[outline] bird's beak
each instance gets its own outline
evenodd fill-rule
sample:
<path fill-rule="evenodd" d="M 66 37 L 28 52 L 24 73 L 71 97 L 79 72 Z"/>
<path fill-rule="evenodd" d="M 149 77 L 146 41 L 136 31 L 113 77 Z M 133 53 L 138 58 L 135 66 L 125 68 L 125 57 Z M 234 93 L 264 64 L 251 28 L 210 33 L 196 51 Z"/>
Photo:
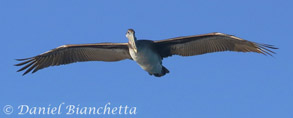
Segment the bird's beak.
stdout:
<path fill-rule="evenodd" d="M 134 52 L 137 53 L 137 49 L 135 45 Z"/>
<path fill-rule="evenodd" d="M 135 41 L 136 40 L 134 34 L 126 34 L 126 36 L 129 40 L 129 42 L 131 46 L 135 53 L 137 53 L 137 49 Z"/>
<path fill-rule="evenodd" d="M 132 43 L 132 47 L 135 53 L 137 53 L 137 48 L 135 42 L 135 41 L 130 42 Z"/>

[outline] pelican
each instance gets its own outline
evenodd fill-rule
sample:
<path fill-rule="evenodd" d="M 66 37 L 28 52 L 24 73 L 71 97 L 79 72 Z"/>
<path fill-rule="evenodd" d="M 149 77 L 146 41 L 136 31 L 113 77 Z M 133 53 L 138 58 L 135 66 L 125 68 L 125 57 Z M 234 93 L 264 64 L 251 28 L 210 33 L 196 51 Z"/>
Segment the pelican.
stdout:
<path fill-rule="evenodd" d="M 39 55 L 33 57 L 22 59 L 16 59 L 23 62 L 15 65 L 18 66 L 25 66 L 20 69 L 16 72 L 27 70 L 22 74 L 24 75 L 30 72 L 34 73 L 44 68 L 51 66 L 55 66 L 73 63 L 77 62 L 94 61 L 101 61 L 110 62 L 123 60 L 127 59 L 134 60 L 143 70 L 147 71 L 149 75 L 154 75 L 155 77 L 159 77 L 163 76 L 167 73 L 169 73 L 168 69 L 162 65 L 162 59 L 174 55 L 187 56 L 191 56 L 198 55 L 215 52 L 225 51 L 248 52 L 254 52 L 266 55 L 271 55 L 275 53 L 269 49 L 279 49 L 271 45 L 256 43 L 239 38 L 232 35 L 225 34 L 217 32 L 199 35 L 187 36 L 179 37 L 156 41 L 148 40 L 137 40 L 134 29 L 128 29 L 126 36 L 128 39 L 128 43 L 100 43 L 90 44 L 64 45 L 48 51 Z"/>

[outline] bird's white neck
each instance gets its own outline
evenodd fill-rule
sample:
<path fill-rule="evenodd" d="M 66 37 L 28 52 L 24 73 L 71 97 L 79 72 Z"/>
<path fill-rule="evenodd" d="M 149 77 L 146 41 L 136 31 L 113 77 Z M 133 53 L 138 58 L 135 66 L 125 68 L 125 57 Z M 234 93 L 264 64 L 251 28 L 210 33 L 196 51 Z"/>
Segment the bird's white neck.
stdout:
<path fill-rule="evenodd" d="M 137 40 L 134 34 L 132 34 L 130 35 L 125 36 L 128 38 L 129 42 L 129 44 L 136 54 L 137 52 L 136 42 Z"/>

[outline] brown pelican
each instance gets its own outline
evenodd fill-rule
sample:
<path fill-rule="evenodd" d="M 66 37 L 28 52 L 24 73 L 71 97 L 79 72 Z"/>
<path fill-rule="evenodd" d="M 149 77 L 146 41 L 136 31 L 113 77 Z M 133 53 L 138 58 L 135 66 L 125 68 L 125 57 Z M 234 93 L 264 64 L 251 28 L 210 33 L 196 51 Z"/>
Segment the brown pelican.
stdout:
<path fill-rule="evenodd" d="M 64 45 L 51 50 L 41 54 L 34 57 L 22 59 L 16 59 L 19 61 L 25 61 L 21 63 L 15 65 L 18 66 L 26 65 L 17 71 L 19 72 L 27 69 L 23 75 L 27 74 L 28 72 L 32 71 L 32 73 L 36 72 L 41 69 L 51 66 L 55 66 L 67 64 L 76 62 L 93 61 L 107 61 L 105 62 L 118 61 L 128 59 L 136 61 L 140 67 L 146 71 L 151 75 L 158 77 L 162 76 L 170 72 L 167 68 L 162 65 L 162 59 L 174 55 L 186 56 L 190 56 L 222 51 L 252 52 L 260 53 L 266 55 L 272 55 L 274 52 L 268 49 L 278 49 L 271 45 L 265 44 L 261 44 L 245 40 L 234 36 L 221 33 L 210 33 L 206 34 L 189 36 L 173 38 L 169 39 L 156 41 L 146 40 L 138 40 L 135 36 L 135 32 L 133 29 L 129 29 L 126 34 L 126 36 L 129 40 L 128 43 L 104 43 L 88 44 L 68 45 Z"/>

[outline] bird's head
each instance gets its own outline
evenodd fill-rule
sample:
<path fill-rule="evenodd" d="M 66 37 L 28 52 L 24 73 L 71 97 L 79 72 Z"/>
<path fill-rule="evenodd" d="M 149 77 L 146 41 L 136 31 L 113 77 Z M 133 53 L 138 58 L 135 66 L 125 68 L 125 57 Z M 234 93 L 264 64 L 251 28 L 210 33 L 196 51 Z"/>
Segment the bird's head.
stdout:
<path fill-rule="evenodd" d="M 128 29 L 128 30 L 126 34 L 127 39 L 128 37 L 129 43 L 133 49 L 135 53 L 137 53 L 136 42 L 135 31 L 132 29 Z"/>
<path fill-rule="evenodd" d="M 132 29 L 128 29 L 127 34 L 126 32 L 126 36 L 129 40 L 129 38 L 135 38 L 135 31 Z"/>

